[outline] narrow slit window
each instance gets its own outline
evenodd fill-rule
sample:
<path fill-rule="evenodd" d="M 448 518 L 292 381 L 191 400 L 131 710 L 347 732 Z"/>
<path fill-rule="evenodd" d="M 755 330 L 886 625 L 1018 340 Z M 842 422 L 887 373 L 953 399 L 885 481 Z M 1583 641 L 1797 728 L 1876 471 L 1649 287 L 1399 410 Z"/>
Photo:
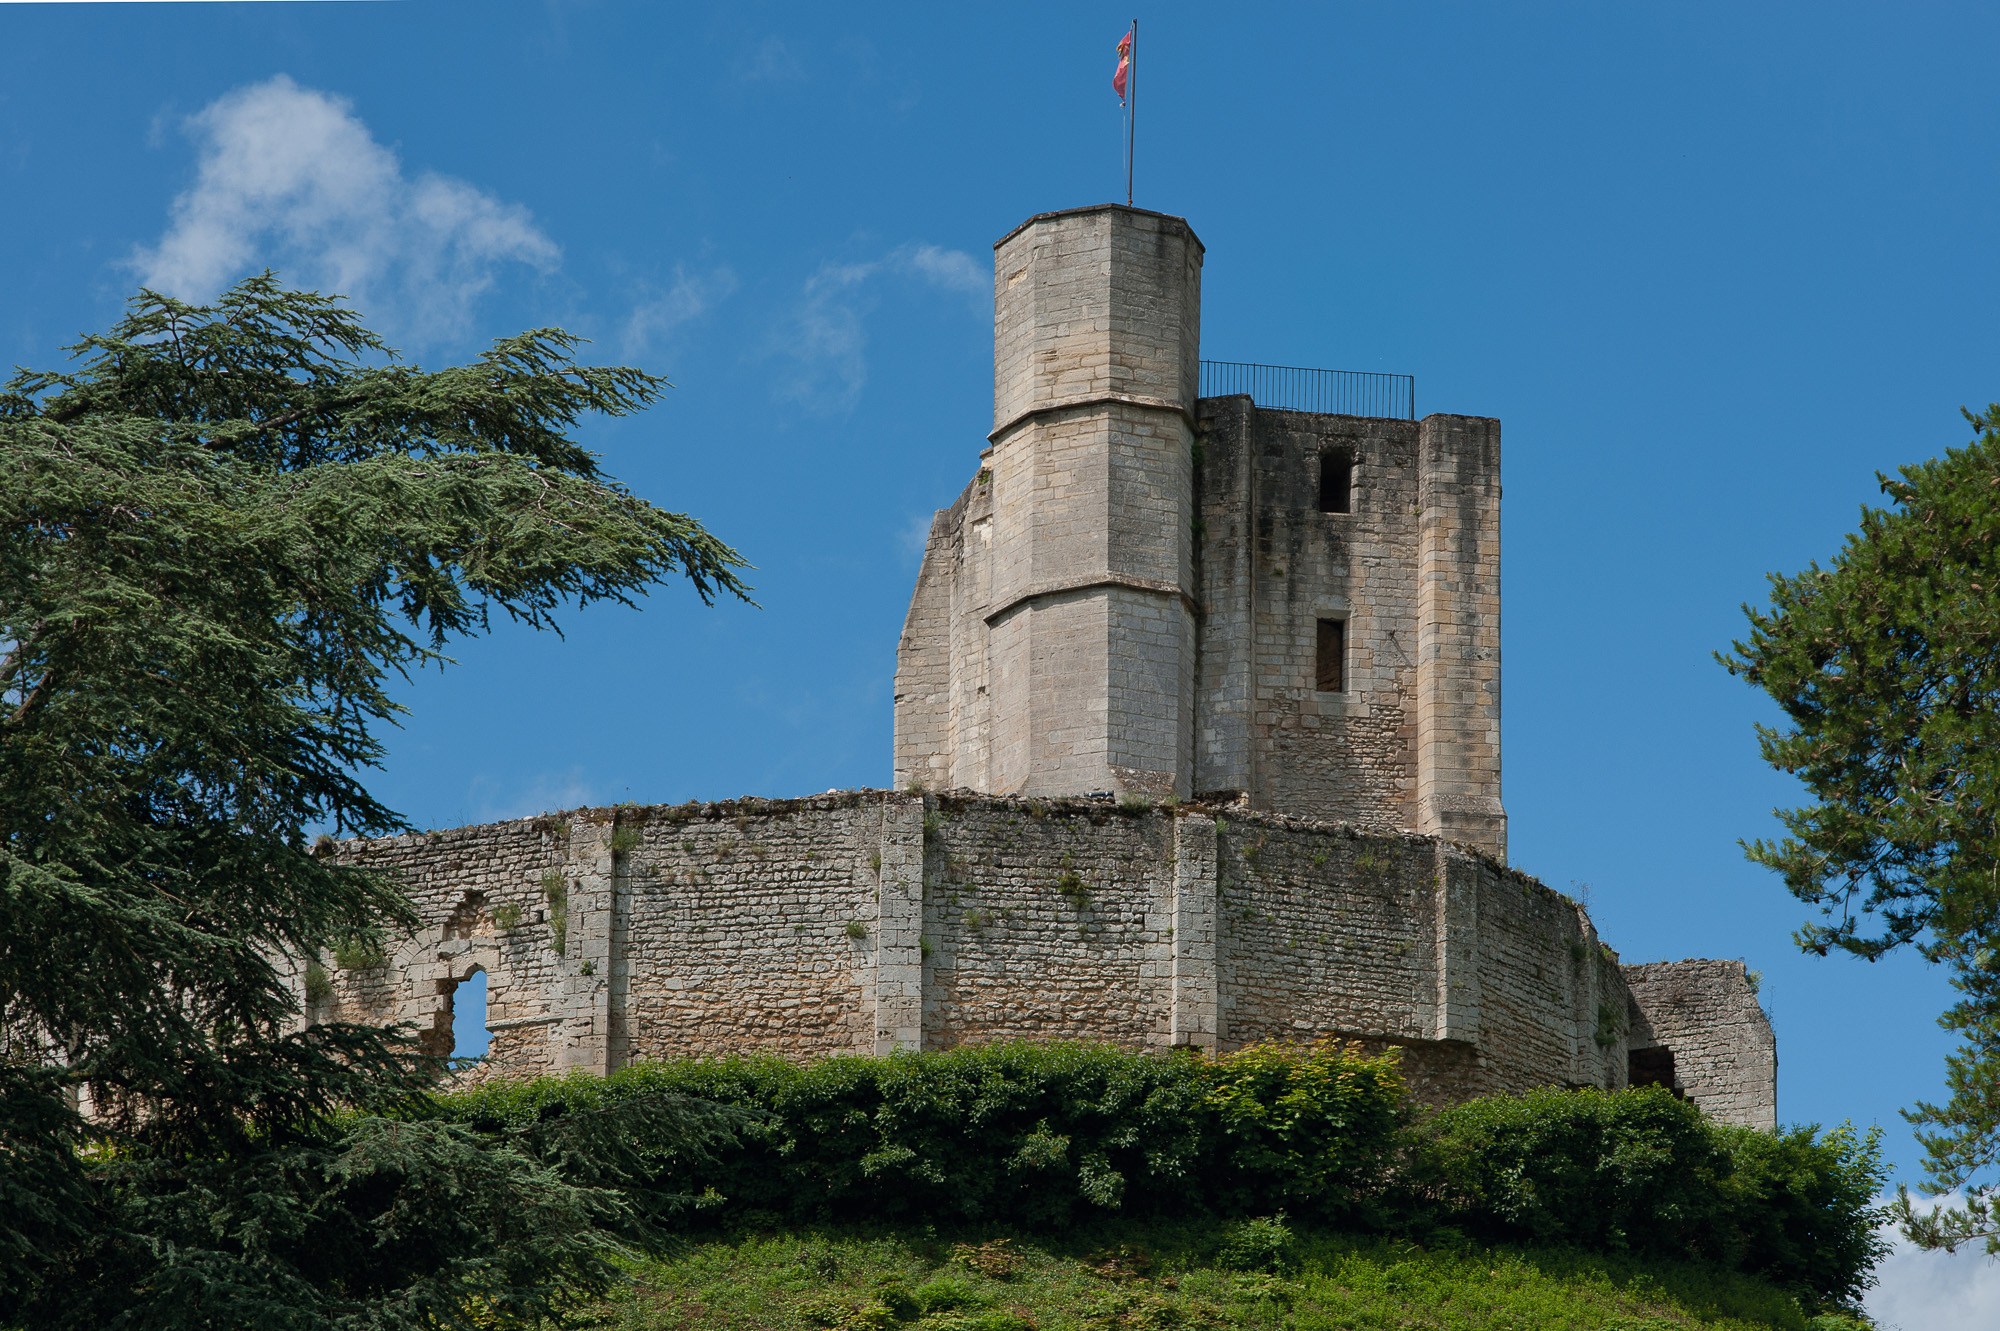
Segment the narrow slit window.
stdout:
<path fill-rule="evenodd" d="M 1329 452 L 1320 456 L 1320 482 L 1319 511 L 1331 513 L 1351 513 L 1352 496 L 1353 459 L 1345 453 Z"/>
<path fill-rule="evenodd" d="M 1316 689 L 1321 692 L 1344 692 L 1345 685 L 1346 621 L 1336 619 L 1319 619 L 1317 624 Z"/>

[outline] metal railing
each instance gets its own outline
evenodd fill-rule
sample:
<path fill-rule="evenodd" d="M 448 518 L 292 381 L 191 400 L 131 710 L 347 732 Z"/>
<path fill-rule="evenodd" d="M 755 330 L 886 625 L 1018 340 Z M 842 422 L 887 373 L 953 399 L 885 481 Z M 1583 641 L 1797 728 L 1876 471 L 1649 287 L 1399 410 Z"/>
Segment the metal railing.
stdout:
<path fill-rule="evenodd" d="M 1208 397 L 1248 394 L 1261 408 L 1415 420 L 1415 376 L 1375 372 L 1345 371 L 1201 360 L 1198 395 Z"/>

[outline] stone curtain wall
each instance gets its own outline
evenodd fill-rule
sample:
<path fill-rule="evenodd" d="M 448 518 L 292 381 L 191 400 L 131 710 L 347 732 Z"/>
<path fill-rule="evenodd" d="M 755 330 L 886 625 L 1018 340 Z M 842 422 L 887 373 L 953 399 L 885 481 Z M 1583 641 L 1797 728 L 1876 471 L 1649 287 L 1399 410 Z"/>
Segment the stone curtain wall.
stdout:
<path fill-rule="evenodd" d="M 493 1049 L 473 1078 L 584 1068 L 604 1072 L 636 1059 L 756 1051 L 792 1058 L 954 1046 L 1009 1038 L 1105 1040 L 1131 1047 L 1231 1050 L 1253 1041 L 1337 1038 L 1401 1047 L 1415 1091 L 1430 1103 L 1540 1084 L 1623 1086 L 1631 1041 L 1672 1045 L 1687 1093 L 1727 1118 L 1764 1122 L 1771 1103 L 1769 1034 L 1734 963 L 1678 963 L 1667 989 L 1643 966 L 1632 988 L 1577 906 L 1529 878 L 1465 848 L 1431 838 L 1210 807 L 1125 808 L 1113 801 L 851 792 L 808 799 L 589 809 L 508 823 L 344 844 L 343 860 L 399 872 L 427 924 L 378 963 L 333 970 L 334 995 L 311 1009 L 314 1020 L 410 1021 L 448 1048 L 452 990 L 478 969 L 487 972 Z"/>

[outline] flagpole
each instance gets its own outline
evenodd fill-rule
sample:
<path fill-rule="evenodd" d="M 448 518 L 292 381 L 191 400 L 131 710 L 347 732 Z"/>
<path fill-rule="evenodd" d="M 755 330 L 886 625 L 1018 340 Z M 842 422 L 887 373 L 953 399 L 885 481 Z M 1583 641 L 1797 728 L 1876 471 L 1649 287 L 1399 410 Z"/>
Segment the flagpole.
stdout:
<path fill-rule="evenodd" d="M 1128 207 L 1133 205 L 1133 174 L 1136 137 L 1136 78 L 1137 56 L 1137 17 L 1132 20 L 1131 35 L 1131 47 L 1128 70 L 1128 130 L 1127 163 Z"/>

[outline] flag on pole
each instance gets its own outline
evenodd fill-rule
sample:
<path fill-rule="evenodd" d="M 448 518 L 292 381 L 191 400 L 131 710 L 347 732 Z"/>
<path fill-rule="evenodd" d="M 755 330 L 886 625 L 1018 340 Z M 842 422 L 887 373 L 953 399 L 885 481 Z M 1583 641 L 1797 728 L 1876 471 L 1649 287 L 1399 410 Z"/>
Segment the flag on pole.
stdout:
<path fill-rule="evenodd" d="M 1127 95 L 1128 81 L 1130 70 L 1132 35 L 1129 31 L 1122 36 L 1117 48 L 1119 59 L 1112 82 L 1113 87 L 1122 102 Z"/>

